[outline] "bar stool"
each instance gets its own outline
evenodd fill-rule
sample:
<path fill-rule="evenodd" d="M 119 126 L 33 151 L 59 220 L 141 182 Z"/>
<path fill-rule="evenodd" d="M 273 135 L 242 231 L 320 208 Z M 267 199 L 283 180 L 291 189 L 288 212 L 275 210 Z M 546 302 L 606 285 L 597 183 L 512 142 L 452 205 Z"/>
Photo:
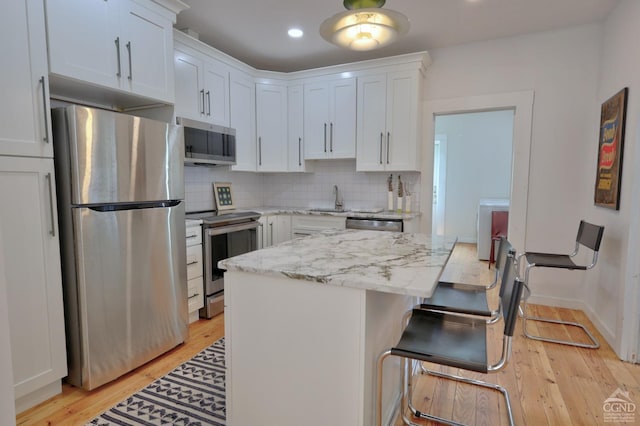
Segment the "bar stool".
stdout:
<path fill-rule="evenodd" d="M 418 411 L 413 405 L 412 400 L 411 371 L 408 360 L 424 361 L 482 373 L 497 372 L 505 367 L 511 355 L 512 341 L 523 284 L 516 276 L 516 270 L 513 256 L 509 255 L 504 270 L 501 285 L 502 292 L 501 301 L 504 313 L 504 326 L 501 357 L 495 364 L 489 364 L 487 354 L 487 322 L 480 317 L 455 315 L 427 310 L 415 309 L 407 313 L 407 324 L 397 345 L 381 354 L 377 362 L 376 426 L 381 426 L 382 418 L 382 409 L 381 405 L 383 380 L 382 375 L 384 360 L 391 356 L 403 357 L 401 414 L 405 424 L 412 425 L 411 421 L 404 413 L 406 407 L 417 417 L 454 425 L 460 424 L 450 420 Z M 514 424 L 508 392 L 504 387 L 487 382 L 439 372 L 427 370 L 428 374 L 442 378 L 484 387 L 500 392 L 505 399 L 510 426 Z"/>
<path fill-rule="evenodd" d="M 527 316 L 527 301 L 531 294 L 529 282 L 529 276 L 531 268 L 538 267 L 555 268 L 573 270 L 587 270 L 592 268 L 596 265 L 599 249 L 603 235 L 604 227 L 591 224 L 581 219 L 576 239 L 575 249 L 571 255 L 533 252 L 526 252 L 519 256 L 519 258 L 524 257 L 526 261 L 524 276 L 525 288 L 525 296 L 522 303 L 521 314 L 523 318 L 523 330 L 526 337 L 536 340 L 579 347 L 595 349 L 599 348 L 600 344 L 593 334 L 583 325 L 579 323 L 539 317 Z M 588 344 L 568 340 L 556 339 L 530 334 L 527 329 L 527 321 L 536 321 L 571 326 L 579 328 L 583 330 L 591 342 Z M 581 244 L 593 251 L 593 257 L 590 265 L 578 265 L 573 262 L 573 258 L 577 255 Z"/>

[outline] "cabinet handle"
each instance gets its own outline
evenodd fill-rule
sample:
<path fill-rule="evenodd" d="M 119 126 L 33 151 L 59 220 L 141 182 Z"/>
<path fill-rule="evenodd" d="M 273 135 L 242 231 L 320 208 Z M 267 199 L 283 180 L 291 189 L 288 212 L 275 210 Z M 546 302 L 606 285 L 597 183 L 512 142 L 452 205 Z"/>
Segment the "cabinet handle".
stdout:
<path fill-rule="evenodd" d="M 299 166 L 301 166 L 301 137 L 299 137 L 298 146 L 299 144 Z"/>
<path fill-rule="evenodd" d="M 187 266 L 199 263 L 196 259 L 195 261 L 189 262 L 188 261 Z"/>
<path fill-rule="evenodd" d="M 381 132 L 380 135 L 380 150 L 379 163 L 382 164 L 383 164 L 383 158 L 382 160 L 383 152 L 383 132 Z"/>
<path fill-rule="evenodd" d="M 47 173 L 45 177 L 47 179 L 49 196 L 50 206 L 51 229 L 50 229 L 49 233 L 51 236 L 55 236 L 55 222 L 53 201 L 52 178 L 52 177 L 51 173 Z"/>
<path fill-rule="evenodd" d="M 186 237 L 187 239 L 192 238 L 198 237 L 197 236 L 197 234 L 192 234 L 194 235 L 187 235 Z"/>
<path fill-rule="evenodd" d="M 269 223 L 269 227 L 270 233 L 269 231 L 270 236 L 269 241 L 269 246 L 273 245 L 273 223 Z"/>
<path fill-rule="evenodd" d="M 128 80 L 132 80 L 132 55 L 131 42 L 127 42 L 126 47 L 128 51 L 129 67 L 129 73 Z"/>
<path fill-rule="evenodd" d="M 261 157 L 262 159 L 262 152 L 261 141 L 261 137 L 258 138 L 259 146 L 259 163 L 260 167 L 262 163 Z"/>
<path fill-rule="evenodd" d="M 198 293 L 197 293 L 193 295 L 188 297 L 188 299 L 192 299 L 201 295 Z"/>
<path fill-rule="evenodd" d="M 386 163 L 389 164 L 390 162 L 389 156 L 390 136 L 390 132 L 387 132 L 387 154 Z"/>
<path fill-rule="evenodd" d="M 333 124 L 331 121 L 330 126 L 330 152 L 333 152 Z"/>
<path fill-rule="evenodd" d="M 211 112 L 210 97 L 210 91 L 207 91 L 206 93 L 208 108 L 207 116 L 211 116 Z"/>
<path fill-rule="evenodd" d="M 117 77 L 121 77 L 121 64 L 120 45 L 120 41 L 118 36 L 114 41 L 115 43 L 117 54 L 117 71 L 116 75 Z"/>
<path fill-rule="evenodd" d="M 40 82 L 42 86 L 42 90 L 44 121 L 44 134 L 43 138 L 44 142 L 49 143 L 48 128 L 48 120 L 47 113 L 48 113 L 46 100 L 47 101 L 45 82 L 45 78 L 43 75 L 40 79 Z"/>
<path fill-rule="evenodd" d="M 202 100 L 202 104 L 201 114 L 205 115 L 205 96 L 204 89 L 200 90 Z"/>
<path fill-rule="evenodd" d="M 324 151 L 326 154 L 327 150 L 327 125 L 328 124 L 324 123 Z"/>

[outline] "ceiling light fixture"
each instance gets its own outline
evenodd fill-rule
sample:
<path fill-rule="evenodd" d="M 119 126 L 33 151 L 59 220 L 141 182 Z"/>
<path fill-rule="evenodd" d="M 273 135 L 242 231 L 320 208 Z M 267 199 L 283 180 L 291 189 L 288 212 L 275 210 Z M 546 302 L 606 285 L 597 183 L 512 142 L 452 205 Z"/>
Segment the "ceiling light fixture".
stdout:
<path fill-rule="evenodd" d="M 409 22 L 406 16 L 398 12 L 380 8 L 385 4 L 385 0 L 344 0 L 343 5 L 349 10 L 337 14 L 325 20 L 320 27 L 320 34 L 326 40 L 341 47 L 362 51 L 375 49 L 391 43 L 399 36 L 407 33 L 409 28 Z"/>
<path fill-rule="evenodd" d="M 298 38 L 302 37 L 304 33 L 303 32 L 301 29 L 296 28 L 292 28 L 288 30 L 288 35 L 293 38 Z"/>

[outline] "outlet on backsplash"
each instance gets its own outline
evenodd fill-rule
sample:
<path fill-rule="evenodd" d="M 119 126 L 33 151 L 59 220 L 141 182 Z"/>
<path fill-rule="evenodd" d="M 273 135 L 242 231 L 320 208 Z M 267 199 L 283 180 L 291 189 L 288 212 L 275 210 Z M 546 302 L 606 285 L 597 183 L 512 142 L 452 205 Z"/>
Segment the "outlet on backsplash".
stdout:
<path fill-rule="evenodd" d="M 316 162 L 314 173 L 259 173 L 230 171 L 228 167 L 185 167 L 186 211 L 206 210 L 214 208 L 213 181 L 233 182 L 235 208 L 246 208 L 262 206 L 283 206 L 303 208 L 334 205 L 333 186 L 338 185 L 345 209 L 387 208 L 387 173 L 369 172 L 355 172 L 355 160 L 328 160 Z M 419 211 L 419 202 L 418 198 L 420 177 L 419 172 L 403 172 L 402 177 L 403 181 L 411 184 L 412 195 L 411 210 Z"/>

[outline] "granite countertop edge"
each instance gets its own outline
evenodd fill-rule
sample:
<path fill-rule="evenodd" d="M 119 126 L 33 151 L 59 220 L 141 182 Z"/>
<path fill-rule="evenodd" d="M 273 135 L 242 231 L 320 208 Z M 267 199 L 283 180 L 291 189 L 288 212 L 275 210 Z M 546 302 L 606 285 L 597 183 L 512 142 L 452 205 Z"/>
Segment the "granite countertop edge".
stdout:
<path fill-rule="evenodd" d="M 421 213 L 419 212 L 408 212 L 399 213 L 392 211 L 371 212 L 346 210 L 341 212 L 335 212 L 313 211 L 312 208 L 277 206 L 265 206 L 261 207 L 254 207 L 243 209 L 246 210 L 256 211 L 262 215 L 275 215 L 279 214 L 300 215 L 325 216 L 344 217 L 370 218 L 375 219 L 383 219 L 408 220 L 420 217 Z"/>

